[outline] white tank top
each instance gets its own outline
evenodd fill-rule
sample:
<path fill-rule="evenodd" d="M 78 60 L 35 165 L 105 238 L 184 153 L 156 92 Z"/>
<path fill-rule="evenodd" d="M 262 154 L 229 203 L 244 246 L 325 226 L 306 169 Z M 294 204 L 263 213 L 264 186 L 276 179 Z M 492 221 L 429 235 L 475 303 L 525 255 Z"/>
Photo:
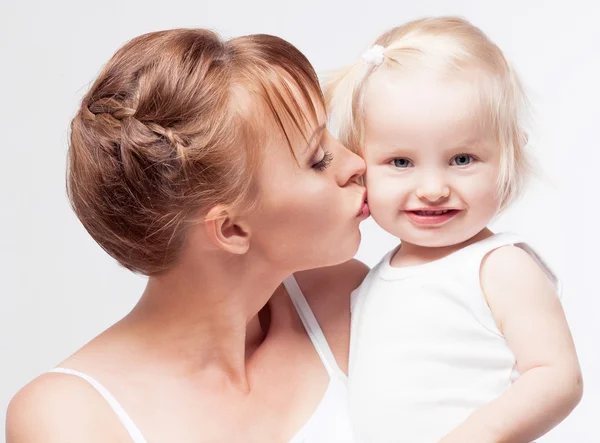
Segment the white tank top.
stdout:
<path fill-rule="evenodd" d="M 470 413 L 501 395 L 518 376 L 515 358 L 495 322 L 480 285 L 480 268 L 482 260 L 492 250 L 508 245 L 518 246 L 530 254 L 556 285 L 556 278 L 535 252 L 513 234 L 498 234 L 468 246 L 444 258 L 422 265 L 398 268 L 390 267 L 390 261 L 395 251 L 388 253 L 353 294 L 349 382 L 350 409 L 357 441 L 383 443 L 390 442 L 435 443 L 466 419 Z"/>
<path fill-rule="evenodd" d="M 313 414 L 303 426 L 288 443 L 354 443 L 348 408 L 348 400 L 347 377 L 339 367 L 320 327 L 301 290 L 294 277 L 290 277 L 284 281 L 284 285 L 315 348 L 330 377 L 330 381 L 323 397 Z M 93 378 L 83 373 L 71 369 L 61 368 L 56 368 L 48 372 L 62 373 L 77 376 L 83 379 L 96 389 L 102 397 L 106 400 L 130 435 L 133 443 L 146 443 L 145 437 L 126 412 L 106 388 Z"/>

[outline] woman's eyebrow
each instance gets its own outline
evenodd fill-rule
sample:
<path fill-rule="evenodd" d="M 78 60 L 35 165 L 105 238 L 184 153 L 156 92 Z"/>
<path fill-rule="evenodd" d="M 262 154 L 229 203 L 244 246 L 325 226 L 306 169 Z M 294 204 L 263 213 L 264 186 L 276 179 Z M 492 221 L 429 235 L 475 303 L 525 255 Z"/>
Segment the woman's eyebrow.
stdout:
<path fill-rule="evenodd" d="M 317 128 L 315 130 L 309 139 L 308 142 L 306 151 L 311 153 L 312 154 L 317 148 L 318 150 L 318 146 L 313 146 L 315 139 L 319 138 L 323 132 L 326 128 L 326 123 L 322 124 Z"/>

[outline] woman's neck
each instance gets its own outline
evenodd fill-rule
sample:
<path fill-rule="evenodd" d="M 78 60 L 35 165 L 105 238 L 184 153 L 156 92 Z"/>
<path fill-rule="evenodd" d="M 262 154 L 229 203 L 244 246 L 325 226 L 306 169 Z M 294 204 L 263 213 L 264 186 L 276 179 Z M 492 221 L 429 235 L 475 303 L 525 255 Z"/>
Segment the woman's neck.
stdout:
<path fill-rule="evenodd" d="M 244 392 L 250 391 L 246 367 L 251 357 L 264 341 L 268 332 L 268 316 L 261 315 L 261 322 L 258 315 L 286 275 L 277 273 L 265 266 L 265 272 L 261 272 L 255 263 L 247 263 L 248 259 L 236 258 L 225 265 L 217 260 L 192 268 L 180 266 L 164 274 L 150 278 L 141 300 L 123 322 L 123 326 L 134 332 L 136 339 L 162 361 L 170 365 L 176 365 L 176 370 L 192 376 L 207 370 L 214 371 Z"/>

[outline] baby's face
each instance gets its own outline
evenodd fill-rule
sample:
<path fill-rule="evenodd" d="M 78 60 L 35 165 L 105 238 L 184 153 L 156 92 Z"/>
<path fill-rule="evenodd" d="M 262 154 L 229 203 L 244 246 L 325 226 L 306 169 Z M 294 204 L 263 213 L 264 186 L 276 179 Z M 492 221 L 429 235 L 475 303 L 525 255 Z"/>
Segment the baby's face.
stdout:
<path fill-rule="evenodd" d="M 442 79 L 429 75 L 400 74 L 389 70 L 380 70 L 371 75 L 365 97 L 365 158 L 367 165 L 366 181 L 369 205 L 375 221 L 387 231 L 406 242 L 424 247 L 442 247 L 463 243 L 485 228 L 495 214 L 499 206 L 496 183 L 499 171 L 500 157 L 499 148 L 489 133 L 482 129 L 478 93 L 472 82 L 456 79 Z"/>

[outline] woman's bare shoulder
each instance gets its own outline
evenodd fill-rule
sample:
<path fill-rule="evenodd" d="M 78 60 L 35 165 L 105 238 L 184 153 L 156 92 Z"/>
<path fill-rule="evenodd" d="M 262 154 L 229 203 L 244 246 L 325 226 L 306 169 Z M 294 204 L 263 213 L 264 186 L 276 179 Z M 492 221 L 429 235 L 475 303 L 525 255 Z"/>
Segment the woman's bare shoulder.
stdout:
<path fill-rule="evenodd" d="M 8 407 L 6 419 L 6 431 L 7 443 L 24 443 L 78 441 L 94 442 L 113 441 L 115 434 L 119 432 L 115 415 L 99 394 L 84 380 L 69 374 L 47 373 L 41 375 L 20 389 L 12 399 Z M 115 422 L 114 430 L 105 424 Z"/>
<path fill-rule="evenodd" d="M 298 282 L 315 316 L 321 327 L 339 366 L 343 372 L 347 372 L 350 334 L 350 301 L 352 291 L 359 286 L 369 271 L 369 267 L 357 260 L 352 260 L 345 263 L 330 267 L 305 271 L 295 274 Z"/>
<path fill-rule="evenodd" d="M 327 304 L 348 303 L 352 291 L 360 285 L 370 270 L 368 266 L 356 259 L 353 259 L 344 263 L 333 266 L 304 271 L 296 274 L 296 276 L 306 296 L 312 304 L 314 299 L 315 303 L 327 301 Z"/>

